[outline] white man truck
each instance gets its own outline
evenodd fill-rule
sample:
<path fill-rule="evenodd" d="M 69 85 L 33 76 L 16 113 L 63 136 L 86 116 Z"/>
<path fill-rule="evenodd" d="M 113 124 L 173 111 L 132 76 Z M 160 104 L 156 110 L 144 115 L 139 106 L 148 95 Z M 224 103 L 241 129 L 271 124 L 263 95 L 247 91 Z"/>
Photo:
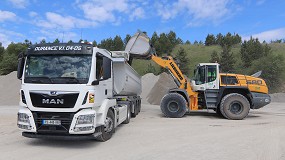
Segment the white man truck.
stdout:
<path fill-rule="evenodd" d="M 56 44 L 39 44 L 31 46 L 23 53 L 19 54 L 18 65 L 18 78 L 21 79 L 20 100 L 20 107 L 17 124 L 24 137 L 35 138 L 74 139 L 96 139 L 100 141 L 106 141 L 110 139 L 116 127 L 122 123 L 129 123 L 131 117 L 135 117 L 140 111 L 141 105 L 141 100 L 140 96 L 141 90 L 141 78 L 129 64 L 131 54 L 136 48 L 135 39 L 128 46 L 129 51 L 113 52 L 94 47 L 90 44 L 76 43 L 70 44 L 66 43 Z"/>

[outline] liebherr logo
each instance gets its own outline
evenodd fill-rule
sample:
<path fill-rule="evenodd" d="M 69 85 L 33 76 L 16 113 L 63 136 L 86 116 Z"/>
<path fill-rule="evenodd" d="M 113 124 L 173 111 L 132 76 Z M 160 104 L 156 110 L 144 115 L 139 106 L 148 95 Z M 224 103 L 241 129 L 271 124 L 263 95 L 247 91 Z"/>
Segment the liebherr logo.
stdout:
<path fill-rule="evenodd" d="M 64 99 L 42 99 L 42 104 L 64 104 Z"/>

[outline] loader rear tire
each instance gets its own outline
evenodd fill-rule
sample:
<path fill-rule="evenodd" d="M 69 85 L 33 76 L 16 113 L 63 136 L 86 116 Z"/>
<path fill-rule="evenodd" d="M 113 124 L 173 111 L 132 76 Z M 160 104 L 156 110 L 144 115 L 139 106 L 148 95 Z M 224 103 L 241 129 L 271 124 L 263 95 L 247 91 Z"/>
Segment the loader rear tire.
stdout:
<path fill-rule="evenodd" d="M 220 106 L 220 110 L 223 116 L 228 119 L 233 120 L 241 120 L 245 118 L 249 113 L 250 108 L 250 104 L 246 97 L 243 96 L 243 95 L 236 93 L 232 93 L 223 97 Z"/>
<path fill-rule="evenodd" d="M 166 117 L 173 118 L 180 118 L 184 116 L 187 110 L 186 111 L 187 104 L 185 98 L 181 95 L 177 93 L 168 93 L 162 98 L 160 106 L 162 112 Z"/>

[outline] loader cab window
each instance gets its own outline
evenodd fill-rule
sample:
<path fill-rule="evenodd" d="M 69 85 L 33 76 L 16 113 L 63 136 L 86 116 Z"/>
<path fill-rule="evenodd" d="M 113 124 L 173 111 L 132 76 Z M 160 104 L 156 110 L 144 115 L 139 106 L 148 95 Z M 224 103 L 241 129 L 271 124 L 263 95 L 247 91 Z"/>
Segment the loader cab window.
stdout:
<path fill-rule="evenodd" d="M 205 71 L 206 67 L 204 66 L 201 66 L 197 67 L 197 68 L 195 72 L 195 77 L 194 78 L 196 85 L 200 85 L 205 83 L 206 82 L 205 75 Z"/>
<path fill-rule="evenodd" d="M 207 82 L 212 82 L 216 80 L 217 76 L 217 66 L 215 65 L 211 65 L 207 66 Z"/>
<path fill-rule="evenodd" d="M 215 81 L 217 77 L 217 66 L 215 65 L 209 65 L 207 66 L 201 66 L 197 67 L 197 69 L 195 71 L 195 77 L 194 77 L 196 85 L 206 84 L 204 83 L 206 83 Z"/>

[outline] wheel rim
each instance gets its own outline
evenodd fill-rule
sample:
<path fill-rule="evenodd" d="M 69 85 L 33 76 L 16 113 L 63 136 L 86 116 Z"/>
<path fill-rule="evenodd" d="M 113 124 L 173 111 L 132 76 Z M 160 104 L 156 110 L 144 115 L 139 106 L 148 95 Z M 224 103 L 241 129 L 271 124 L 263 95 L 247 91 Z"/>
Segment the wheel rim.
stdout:
<path fill-rule="evenodd" d="M 177 112 L 179 110 L 179 106 L 177 102 L 175 101 L 170 101 L 168 104 L 168 110 L 171 112 Z"/>
<path fill-rule="evenodd" d="M 234 102 L 232 102 L 229 107 L 230 112 L 234 114 L 240 114 L 243 110 L 243 106 L 240 102 L 236 101 Z"/>
<path fill-rule="evenodd" d="M 111 132 L 113 128 L 113 122 L 112 118 L 108 117 L 106 117 L 104 128 L 104 131 L 107 133 Z"/>

